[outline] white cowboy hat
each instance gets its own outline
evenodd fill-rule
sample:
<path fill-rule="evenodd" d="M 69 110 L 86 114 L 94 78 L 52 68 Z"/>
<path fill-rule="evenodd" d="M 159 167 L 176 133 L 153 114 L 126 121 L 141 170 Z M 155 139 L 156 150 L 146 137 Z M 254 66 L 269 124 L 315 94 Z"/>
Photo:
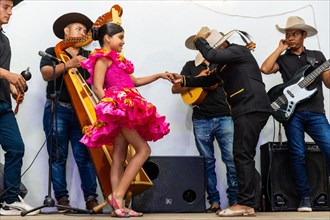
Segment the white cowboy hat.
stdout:
<path fill-rule="evenodd" d="M 287 30 L 291 30 L 295 29 L 302 30 L 307 32 L 307 37 L 309 37 L 317 34 L 318 32 L 315 28 L 309 25 L 307 25 L 303 19 L 297 16 L 290 16 L 287 20 L 285 28 L 280 28 L 279 25 L 276 24 L 275 26 L 278 31 L 285 34 L 286 29 Z"/>
<path fill-rule="evenodd" d="M 206 39 L 206 40 L 209 44 L 209 45 L 215 49 L 216 49 L 224 43 L 229 38 L 235 33 L 238 33 L 242 38 L 245 41 L 243 37 L 243 36 L 247 38 L 248 38 L 248 34 L 235 29 L 236 30 L 233 30 L 224 35 L 222 32 L 218 32 L 217 30 L 211 30 L 209 35 Z M 200 52 L 196 55 L 195 60 L 195 66 L 197 66 L 201 64 L 205 59 Z"/>
<path fill-rule="evenodd" d="M 196 35 L 191 35 L 191 36 L 187 38 L 185 42 L 185 46 L 189 49 L 193 50 L 197 50 L 195 46 L 193 40 L 194 42 L 194 37 L 195 39 Z M 202 27 L 201 28 L 198 33 L 201 34 L 205 34 L 211 31 L 208 27 L 204 26 Z"/>

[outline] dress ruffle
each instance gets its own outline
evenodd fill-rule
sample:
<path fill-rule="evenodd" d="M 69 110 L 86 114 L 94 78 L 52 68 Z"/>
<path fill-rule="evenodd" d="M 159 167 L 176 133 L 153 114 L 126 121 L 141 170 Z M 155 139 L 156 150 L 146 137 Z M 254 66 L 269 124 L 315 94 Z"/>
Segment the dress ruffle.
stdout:
<path fill-rule="evenodd" d="M 106 95 L 95 108 L 96 113 L 98 120 L 95 124 L 85 127 L 84 131 L 85 135 L 81 140 L 84 144 L 90 147 L 100 147 L 103 145 L 113 145 L 113 140 L 120 132 L 122 128 L 133 129 L 137 131 L 141 137 L 142 137 L 147 141 L 156 141 L 160 139 L 165 135 L 169 133 L 169 123 L 165 122 L 165 116 L 159 115 L 155 106 L 142 97 L 134 87 L 121 90 L 106 90 Z"/>

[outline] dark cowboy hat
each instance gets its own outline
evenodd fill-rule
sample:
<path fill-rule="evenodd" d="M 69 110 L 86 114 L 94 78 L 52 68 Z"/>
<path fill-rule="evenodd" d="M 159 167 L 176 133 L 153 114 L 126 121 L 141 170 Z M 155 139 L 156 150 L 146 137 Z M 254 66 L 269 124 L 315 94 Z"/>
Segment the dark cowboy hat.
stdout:
<path fill-rule="evenodd" d="M 53 30 L 56 36 L 61 39 L 64 39 L 64 28 L 68 25 L 72 23 L 80 23 L 84 25 L 86 27 L 87 31 L 92 27 L 93 23 L 88 17 L 80 13 L 74 12 L 70 13 L 68 13 L 63 15 L 56 20 L 53 25 Z"/>
<path fill-rule="evenodd" d="M 13 0 L 13 6 L 15 6 L 19 4 L 19 3 L 23 1 L 24 0 Z"/>

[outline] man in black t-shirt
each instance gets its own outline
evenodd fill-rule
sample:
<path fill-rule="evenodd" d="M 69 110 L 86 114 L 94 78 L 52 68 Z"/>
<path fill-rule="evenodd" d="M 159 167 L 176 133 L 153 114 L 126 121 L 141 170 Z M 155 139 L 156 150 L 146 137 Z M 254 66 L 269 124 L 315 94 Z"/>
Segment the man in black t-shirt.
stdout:
<path fill-rule="evenodd" d="M 0 202 L 2 203 L 2 207 L 0 210 L 0 215 L 20 215 L 21 211 L 33 209 L 32 207 L 25 203 L 19 195 L 21 180 L 21 170 L 23 161 L 22 159 L 24 154 L 25 148 L 13 110 L 10 95 L 15 99 L 20 96 L 17 101 L 19 103 L 23 100 L 24 92 L 26 88 L 26 81 L 22 75 L 10 72 L 11 50 L 9 39 L 4 34 L 2 26 L 8 23 L 11 16 L 13 7 L 22 1 L 0 0 L 0 144 L 5 152 L 5 159 L 3 179 L 4 187 L 4 191 L 0 192 Z M 38 214 L 39 210 L 28 214 L 31 215 Z"/>
<path fill-rule="evenodd" d="M 317 93 L 297 105 L 291 117 L 284 124 L 286 135 L 288 140 L 293 177 L 300 200 L 298 211 L 312 211 L 310 193 L 310 189 L 307 177 L 305 163 L 305 147 L 304 134 L 305 132 L 314 140 L 326 157 L 328 171 L 330 171 L 330 126 L 325 115 L 323 91 L 322 88 L 322 81 L 327 88 L 330 88 L 330 71 L 328 67 L 325 71 L 320 71 L 319 75 L 315 74 L 314 81 L 306 88 L 309 90 L 317 89 Z M 285 34 L 285 39 L 280 40 L 279 44 L 275 51 L 265 60 L 261 67 L 261 71 L 266 74 L 280 72 L 282 76 L 284 83 L 288 83 L 288 85 L 294 85 L 289 80 L 299 79 L 304 76 L 313 76 L 308 74 L 310 73 L 321 65 L 325 63 L 326 59 L 321 51 L 309 50 L 304 47 L 304 39 L 317 34 L 317 30 L 311 26 L 307 25 L 303 19 L 297 16 L 292 16 L 287 19 L 286 28 L 280 28 L 277 24 L 276 27 L 280 32 Z M 305 93 L 304 87 L 300 90 L 296 90 L 292 97 L 300 98 L 300 93 Z M 311 66 L 304 72 L 299 70 L 306 65 Z M 327 65 L 329 67 L 329 59 Z"/>
<path fill-rule="evenodd" d="M 205 212 L 217 212 L 221 210 L 220 205 L 220 194 L 217 188 L 216 163 L 216 159 L 214 153 L 214 141 L 216 138 L 221 154 L 221 158 L 226 167 L 226 174 L 228 187 L 226 191 L 229 205 L 233 205 L 237 202 L 236 197 L 238 186 L 236 174 L 236 169 L 233 160 L 233 137 L 234 127 L 228 103 L 226 101 L 226 96 L 221 83 L 220 83 L 208 88 L 198 89 L 199 92 L 195 93 L 197 99 L 199 100 L 198 103 L 192 103 L 193 111 L 192 118 L 194 135 L 196 146 L 201 156 L 204 156 L 204 170 L 206 189 L 210 206 Z M 210 71 L 214 71 L 218 65 L 212 64 L 205 60 L 201 64 L 196 66 L 194 60 L 186 62 L 180 74 L 187 76 L 192 76 L 205 75 Z M 182 87 L 178 84 L 174 84 L 172 87 L 172 93 L 178 93 L 185 94 L 193 92 L 195 88 Z M 187 39 L 185 44 L 188 49 L 196 49 L 192 43 L 193 35 Z M 228 42 L 224 42 L 219 48 L 224 47 Z"/>
<path fill-rule="evenodd" d="M 43 78 L 47 83 L 46 97 L 47 97 L 44 109 L 43 124 L 45 133 L 47 140 L 48 154 L 52 153 L 52 183 L 56 200 L 59 206 L 70 206 L 69 199 L 69 193 L 67 189 L 66 174 L 66 165 L 69 149 L 69 141 L 71 144 L 72 152 L 76 162 L 80 176 L 81 181 L 81 185 L 86 203 L 86 209 L 91 210 L 98 205 L 96 190 L 97 186 L 95 169 L 89 154 L 87 147 L 80 142 L 83 135 L 81 130 L 80 125 L 72 104 L 68 90 L 64 82 L 64 75 L 70 68 L 77 68 L 82 77 L 85 79 L 89 78 L 89 74 L 87 70 L 81 68 L 81 62 L 87 58 L 90 52 L 80 47 L 67 47 L 64 52 L 70 59 L 64 63 L 55 63 L 55 81 L 54 74 L 53 61 L 44 56 L 41 60 L 40 68 Z M 61 39 L 84 37 L 88 31 L 92 26 L 93 22 L 83 14 L 74 12 L 65 14 L 59 17 L 53 24 L 53 30 L 56 36 Z M 54 46 L 46 49 L 46 53 L 56 57 Z M 59 212 L 65 212 L 70 211 L 70 209 L 58 207 Z M 53 119 L 53 113 L 55 107 L 57 116 Z"/>

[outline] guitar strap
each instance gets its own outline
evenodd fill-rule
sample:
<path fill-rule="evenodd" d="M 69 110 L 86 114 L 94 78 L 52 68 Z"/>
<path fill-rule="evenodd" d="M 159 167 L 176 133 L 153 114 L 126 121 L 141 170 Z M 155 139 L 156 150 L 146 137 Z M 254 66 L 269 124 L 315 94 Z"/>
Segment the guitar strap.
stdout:
<path fill-rule="evenodd" d="M 315 56 L 315 54 L 314 53 L 310 51 L 306 51 L 307 58 L 306 56 L 306 58 L 308 63 L 313 67 L 315 67 L 315 65 L 317 62 Z"/>

